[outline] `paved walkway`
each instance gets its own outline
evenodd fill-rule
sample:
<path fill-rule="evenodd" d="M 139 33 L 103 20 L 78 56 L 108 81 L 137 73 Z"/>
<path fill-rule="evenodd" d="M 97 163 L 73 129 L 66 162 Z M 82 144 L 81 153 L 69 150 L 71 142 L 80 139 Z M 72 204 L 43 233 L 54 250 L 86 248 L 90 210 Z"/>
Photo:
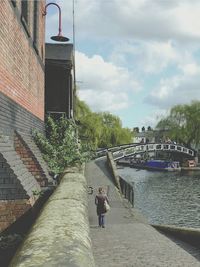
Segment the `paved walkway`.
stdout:
<path fill-rule="evenodd" d="M 124 200 L 121 197 L 109 179 L 109 175 L 105 167 L 105 163 L 101 160 L 96 160 L 95 162 L 91 162 L 86 165 L 86 170 L 85 174 L 88 182 L 88 186 L 93 186 L 95 190 L 93 195 L 89 195 L 89 216 L 92 244 L 96 265 L 99 267 L 152 267 L 175 267 L 179 266 L 183 267 L 200 267 L 200 262 L 194 257 L 149 225 L 145 221 L 135 210 L 131 210 L 129 204 Z M 102 186 L 108 189 L 108 196 L 110 200 L 111 208 L 106 217 L 106 228 L 99 228 L 97 225 L 97 217 L 94 202 L 95 195 L 99 186 Z"/>

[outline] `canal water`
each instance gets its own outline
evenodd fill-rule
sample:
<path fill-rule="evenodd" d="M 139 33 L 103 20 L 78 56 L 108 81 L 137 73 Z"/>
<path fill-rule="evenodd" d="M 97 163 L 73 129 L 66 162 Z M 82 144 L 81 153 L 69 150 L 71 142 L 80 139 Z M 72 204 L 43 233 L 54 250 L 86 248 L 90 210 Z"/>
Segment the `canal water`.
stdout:
<path fill-rule="evenodd" d="M 147 219 L 150 224 L 159 224 L 172 225 L 184 227 L 200 228 L 200 172 L 195 171 L 185 172 L 161 172 L 155 171 L 139 170 L 127 167 L 117 169 L 120 176 L 133 185 L 134 189 L 134 205 Z"/>

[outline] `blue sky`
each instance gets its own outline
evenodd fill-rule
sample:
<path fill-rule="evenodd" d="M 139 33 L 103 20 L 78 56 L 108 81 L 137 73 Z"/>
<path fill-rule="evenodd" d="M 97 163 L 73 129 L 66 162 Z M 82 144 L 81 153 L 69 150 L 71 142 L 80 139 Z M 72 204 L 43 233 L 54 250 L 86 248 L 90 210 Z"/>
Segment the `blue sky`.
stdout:
<path fill-rule="evenodd" d="M 160 118 L 168 113 L 171 107 L 177 104 L 189 103 L 193 100 L 200 100 L 200 0 L 195 0 L 74 0 L 75 12 L 75 43 L 76 77 L 79 89 L 78 96 L 87 103 L 93 111 L 108 111 L 120 117 L 124 126 L 129 128 L 147 126 L 154 127 Z M 70 42 L 73 42 L 73 10 L 72 6 L 73 0 L 58 0 L 54 2 L 60 5 L 62 12 L 62 26 L 63 34 L 70 38 Z M 50 42 L 49 36 L 57 34 L 58 30 L 58 12 L 56 7 L 49 6 L 46 24 L 46 41 Z"/>

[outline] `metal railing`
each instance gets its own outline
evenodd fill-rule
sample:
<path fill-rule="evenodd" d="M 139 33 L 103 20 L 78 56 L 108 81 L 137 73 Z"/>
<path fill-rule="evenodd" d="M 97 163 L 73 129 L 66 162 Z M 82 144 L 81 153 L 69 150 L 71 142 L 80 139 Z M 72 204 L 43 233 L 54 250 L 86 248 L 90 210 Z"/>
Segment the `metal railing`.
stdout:
<path fill-rule="evenodd" d="M 124 178 L 119 177 L 119 181 L 121 189 L 121 192 L 124 197 L 132 204 L 132 207 L 134 207 L 134 190 L 133 186 L 123 179 Z"/>
<path fill-rule="evenodd" d="M 157 151 L 164 151 L 177 152 L 189 155 L 190 157 L 194 157 L 195 155 L 195 154 L 194 150 L 187 148 L 181 145 L 174 144 L 158 143 L 149 143 L 147 144 L 142 144 L 129 146 L 127 149 L 127 147 L 123 149 L 118 150 L 118 151 L 113 152 L 112 151 L 114 160 L 116 160 L 120 159 L 124 157 L 131 156 L 137 154 L 141 154 L 146 152 Z"/>
<path fill-rule="evenodd" d="M 196 152 L 192 149 L 190 149 L 178 144 L 168 143 L 148 143 L 144 144 L 138 143 L 133 143 L 131 144 L 119 145 L 119 146 L 107 148 L 102 149 L 96 152 L 96 156 L 99 157 L 105 156 L 107 153 L 109 151 L 113 153 L 114 160 L 116 160 L 120 159 L 124 157 L 131 156 L 135 154 L 139 154 L 149 151 L 147 152 L 154 151 L 164 151 L 177 152 L 189 155 L 189 156 L 194 157 Z"/>

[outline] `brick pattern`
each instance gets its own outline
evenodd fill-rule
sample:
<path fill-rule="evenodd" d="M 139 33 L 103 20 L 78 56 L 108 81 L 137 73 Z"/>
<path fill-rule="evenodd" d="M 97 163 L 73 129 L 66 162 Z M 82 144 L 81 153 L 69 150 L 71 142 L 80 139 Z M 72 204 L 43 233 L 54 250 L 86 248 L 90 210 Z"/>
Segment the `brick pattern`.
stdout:
<path fill-rule="evenodd" d="M 0 88 L 0 92 L 7 96 L 33 114 L 42 120 L 44 120 L 44 59 L 44 38 L 45 20 L 41 13 L 45 4 L 45 0 L 38 1 L 39 6 L 38 25 L 39 32 L 38 39 L 38 56 L 33 46 L 33 38 L 32 40 L 33 32 L 32 26 L 33 18 L 33 1 L 30 1 L 29 10 L 30 25 L 29 26 L 30 36 L 28 36 L 21 22 L 20 17 L 21 12 L 20 5 L 20 1 L 17 1 L 17 6 L 15 7 L 12 5 L 10 0 L 1 0 L 0 11 Z"/>
<path fill-rule="evenodd" d="M 48 179 L 47 179 L 43 170 L 39 162 L 36 158 L 33 153 L 25 142 L 20 135 L 16 132 L 15 134 L 14 141 L 15 149 L 17 153 L 20 157 L 24 164 L 27 168 L 28 170 L 35 178 L 42 188 L 43 187 L 48 185 Z"/>
<path fill-rule="evenodd" d="M 2 196 L 0 193 L 0 200 L 8 200 L 21 199 L 33 197 L 33 191 L 42 191 L 40 186 L 33 175 L 31 174 L 23 163 L 19 156 L 14 149 L 14 145 L 12 137 L 0 136 L 0 159 L 3 164 L 1 169 L 2 175 L 0 176 L 3 180 L 0 186 L 0 192 L 5 192 Z"/>
<path fill-rule="evenodd" d="M 30 209 L 31 207 L 30 201 L 26 199 L 22 199 L 20 200 L 10 200 L 0 201 L 0 232 L 1 232 L 11 225 L 13 223 Z"/>
<path fill-rule="evenodd" d="M 17 178 L 15 174 L 12 170 L 7 162 L 0 153 L 0 200 L 6 200 L 23 199 L 28 198 L 28 196 L 22 186 L 20 182 Z"/>
<path fill-rule="evenodd" d="M 45 19 L 42 15 L 46 1 L 42 0 L 38 1 L 38 33 L 37 48 L 33 44 L 33 39 L 34 31 L 33 27 L 34 15 L 34 1 L 28 1 L 28 23 L 26 28 L 21 21 L 21 0 L 16 0 L 16 5 L 12 4 L 11 0 L 1 0 L 0 7 L 0 104 L 0 231 L 4 230 L 31 207 L 35 202 L 38 197 L 34 196 L 34 191 L 41 192 L 41 185 L 46 184 L 47 179 L 40 180 L 40 185 L 32 174 L 38 175 L 39 167 L 35 165 L 29 165 L 30 173 L 14 148 L 13 131 L 17 130 L 21 132 L 30 134 L 33 128 L 43 131 L 44 127 L 44 59 L 45 45 L 44 41 L 45 35 Z M 22 147 L 22 158 L 26 156 L 26 161 L 31 162 L 29 158 L 29 152 Z"/>
<path fill-rule="evenodd" d="M 14 143 L 13 136 L 0 135 L 0 232 L 7 228 L 9 226 L 30 209 L 35 203 L 39 196 L 34 194 L 34 191 L 39 193 L 41 190 L 40 184 L 36 181 L 35 177 L 31 174 L 23 163 L 19 156 L 16 152 L 14 148 Z"/>
<path fill-rule="evenodd" d="M 24 133 L 29 134 L 32 132 L 32 129 L 37 129 L 42 132 L 44 131 L 44 122 L 22 107 L 11 99 L 0 92 L 0 126 L 1 124 L 0 130 L 0 134 L 2 133 L 8 135 L 13 131 L 13 129 L 17 130 Z"/>
<path fill-rule="evenodd" d="M 48 181 L 48 185 L 50 186 L 54 185 L 54 181 L 53 179 L 49 174 L 49 169 L 48 165 L 45 160 L 44 160 L 41 152 L 39 148 L 36 144 L 31 136 L 23 133 L 18 134 L 20 133 L 18 132 L 17 134 L 21 137 L 26 145 L 32 153 L 36 159 L 37 161 L 40 165 Z"/>

